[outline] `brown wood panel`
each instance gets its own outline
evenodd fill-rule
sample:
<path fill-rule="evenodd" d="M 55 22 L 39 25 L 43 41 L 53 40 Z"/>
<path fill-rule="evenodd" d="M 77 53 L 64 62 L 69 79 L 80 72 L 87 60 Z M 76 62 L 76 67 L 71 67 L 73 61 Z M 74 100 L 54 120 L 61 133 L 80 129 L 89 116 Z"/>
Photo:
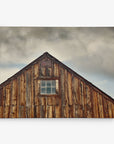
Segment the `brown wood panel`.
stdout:
<path fill-rule="evenodd" d="M 76 118 L 77 114 L 76 116 L 77 113 L 76 112 L 76 106 L 77 105 L 73 104 L 73 118 Z"/>
<path fill-rule="evenodd" d="M 87 87 L 85 83 L 84 82 L 83 88 L 84 88 L 83 92 L 84 98 L 84 104 L 83 108 L 84 112 L 84 118 L 87 118 Z"/>
<path fill-rule="evenodd" d="M 5 99 L 4 106 L 4 118 L 9 118 L 10 116 L 10 84 L 8 84 L 5 88 L 5 97 L 4 101 Z"/>
<path fill-rule="evenodd" d="M 76 83 L 77 85 L 76 81 L 77 82 L 75 77 L 72 75 L 72 96 L 73 104 L 77 104 L 78 103 L 77 100 L 76 87 Z"/>
<path fill-rule="evenodd" d="M 41 118 L 87 118 L 105 118 L 114 118 L 114 103 L 112 99 L 111 99 L 101 91 L 86 81 L 81 77 L 80 77 L 73 72 L 69 69 L 58 63 L 56 60 L 45 57 L 40 61 L 36 62 L 25 69 L 18 74 L 20 75 L 16 75 L 12 79 L 0 87 L 0 118 L 4 117 L 5 118 Z M 43 79 L 53 79 L 58 80 L 59 86 L 57 89 L 59 95 L 55 95 L 45 96 L 40 95 L 40 80 Z"/>
<path fill-rule="evenodd" d="M 69 117 L 72 118 L 73 118 L 73 105 L 69 105 Z"/>
<path fill-rule="evenodd" d="M 112 108 L 111 102 L 108 102 L 108 108 L 109 118 L 112 118 L 113 117 Z"/>
<path fill-rule="evenodd" d="M 87 118 L 92 118 L 92 108 L 91 95 L 91 90 L 89 86 L 86 86 L 87 100 L 87 106 L 86 104 L 87 110 Z"/>
<path fill-rule="evenodd" d="M 73 104 L 72 93 L 72 74 L 68 72 L 68 95 L 69 105 L 72 105 Z"/>
<path fill-rule="evenodd" d="M 10 84 L 6 86 L 6 95 L 5 106 L 9 106 L 10 104 Z"/>
<path fill-rule="evenodd" d="M 85 106 L 84 101 L 85 100 L 84 96 L 85 98 L 84 94 L 85 90 L 84 92 L 84 82 L 81 82 L 81 99 L 82 111 L 83 115 L 82 113 L 82 117 L 85 117 Z"/>
<path fill-rule="evenodd" d="M 3 90 L 3 118 L 5 118 L 5 107 L 6 95 L 6 87 L 4 87 Z"/>
<path fill-rule="evenodd" d="M 48 111 L 47 109 L 48 112 L 47 117 L 49 118 L 53 118 L 53 106 L 48 106 Z"/>
<path fill-rule="evenodd" d="M 20 94 L 19 99 L 20 97 L 19 104 L 19 117 L 21 118 L 25 118 L 26 116 L 26 92 L 25 85 L 26 87 L 25 80 L 25 75 L 23 72 L 20 76 L 20 89 L 19 87 L 20 93 L 19 91 Z"/>
<path fill-rule="evenodd" d="M 3 89 L 1 87 L 0 92 L 0 118 L 3 118 Z"/>
<path fill-rule="evenodd" d="M 31 102 L 30 101 L 31 104 L 31 118 L 34 118 L 34 106 L 35 102 L 34 93 L 34 67 L 32 65 L 31 70 L 31 100 L 30 98 Z"/>
<path fill-rule="evenodd" d="M 59 71 L 58 64 L 54 63 L 54 77 L 59 77 Z"/>
<path fill-rule="evenodd" d="M 64 77 L 65 81 L 64 79 L 64 95 L 65 93 L 64 101 L 64 105 L 68 105 L 69 104 L 68 101 L 69 103 L 68 98 L 68 74 L 67 70 L 65 70 Z"/>
<path fill-rule="evenodd" d="M 0 106 L 0 118 L 3 118 L 3 106 Z"/>
<path fill-rule="evenodd" d="M 65 88 L 64 83 L 65 85 L 64 73 L 64 69 L 61 67 L 59 67 L 60 73 L 60 91 L 61 105 L 61 113 L 62 115 L 60 116 L 64 117 L 64 107 L 62 106 L 65 106 L 65 91 L 64 90 Z"/>
<path fill-rule="evenodd" d="M 35 113 L 34 111 L 35 115 L 35 118 L 40 118 L 41 116 L 41 112 L 40 108 L 41 106 L 40 105 L 36 105 L 35 108 Z"/>
<path fill-rule="evenodd" d="M 99 113 L 99 118 L 104 118 L 103 103 L 103 102 L 101 94 L 98 93 L 97 97 L 98 95 L 98 101 Z"/>
<path fill-rule="evenodd" d="M 55 117 L 57 118 L 61 118 L 61 107 L 59 106 L 55 106 Z"/>
<path fill-rule="evenodd" d="M 83 85 L 81 81 L 79 79 L 79 105 L 78 106 L 79 112 L 78 115 L 79 113 L 78 117 L 82 118 L 83 116 Z"/>
<path fill-rule="evenodd" d="M 47 104 L 48 106 L 52 106 L 53 105 L 53 101 L 52 97 L 47 97 Z"/>
<path fill-rule="evenodd" d="M 4 109 L 4 118 L 9 118 L 9 112 L 10 106 L 5 106 Z"/>
<path fill-rule="evenodd" d="M 63 108 L 63 118 L 69 118 L 70 114 L 69 116 L 69 106 L 67 105 L 62 106 Z"/>
<path fill-rule="evenodd" d="M 47 100 L 47 96 L 45 99 L 45 118 L 49 117 L 48 116 L 48 109 Z"/>
<path fill-rule="evenodd" d="M 112 102 L 112 113 L 114 119 L 114 104 Z"/>
<path fill-rule="evenodd" d="M 107 101 L 103 96 L 103 103 L 104 115 L 105 118 L 109 118 L 108 107 Z"/>
<path fill-rule="evenodd" d="M 17 118 L 19 118 L 19 111 L 20 99 L 20 77 L 17 77 L 17 92 L 16 90 L 17 96 Z"/>
<path fill-rule="evenodd" d="M 26 92 L 26 118 L 30 118 L 31 116 L 30 112 L 31 108 L 31 102 L 30 104 L 31 98 L 31 71 L 30 70 L 25 73 L 26 77 L 25 80 L 26 78 L 25 87 L 26 91 L 25 89 Z"/>
<path fill-rule="evenodd" d="M 19 118 L 25 118 L 25 107 L 21 105 L 19 107 Z"/>
<path fill-rule="evenodd" d="M 39 104 L 38 93 L 39 95 L 39 84 L 40 84 L 37 79 L 38 78 L 39 70 L 38 72 L 39 67 L 38 69 L 38 65 L 37 63 L 34 67 L 34 84 L 35 94 L 34 92 L 35 98 L 35 106 L 38 106 Z"/>
<path fill-rule="evenodd" d="M 93 108 L 94 118 L 98 118 L 99 117 L 98 112 L 98 107 L 97 96 L 97 92 L 95 91 L 93 91 L 93 103 L 92 101 L 93 105 Z"/>
<path fill-rule="evenodd" d="M 17 116 L 17 80 L 15 80 L 17 79 L 13 80 L 13 84 L 12 95 L 12 99 L 11 108 L 12 106 L 11 116 L 12 118 L 16 118 Z"/>
<path fill-rule="evenodd" d="M 76 102 L 75 107 L 76 113 L 75 117 L 76 115 L 76 118 L 80 117 L 80 94 L 79 83 L 79 79 L 75 77 L 76 85 Z"/>
<path fill-rule="evenodd" d="M 46 106 L 44 105 L 40 105 L 40 118 L 45 118 Z"/>

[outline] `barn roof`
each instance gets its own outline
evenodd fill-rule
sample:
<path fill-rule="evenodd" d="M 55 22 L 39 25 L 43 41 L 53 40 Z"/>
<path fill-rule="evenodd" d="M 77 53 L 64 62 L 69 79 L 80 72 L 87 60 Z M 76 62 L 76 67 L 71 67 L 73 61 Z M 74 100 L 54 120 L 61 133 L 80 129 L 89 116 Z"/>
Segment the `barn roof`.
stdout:
<path fill-rule="evenodd" d="M 2 83 L 0 84 L 0 88 L 1 88 L 12 80 L 19 75 L 24 71 L 28 69 L 33 65 L 39 61 L 40 60 L 47 56 L 49 58 L 55 62 L 62 66 L 70 72 L 77 76 L 78 78 L 94 88 L 95 89 L 99 91 L 105 95 L 103 96 L 109 100 L 111 100 L 114 104 L 114 99 L 110 96 L 97 87 L 93 84 L 77 73 L 67 66 L 51 55 L 47 52 L 46 52 L 32 62 L 26 66 L 18 72 L 12 76 Z"/>

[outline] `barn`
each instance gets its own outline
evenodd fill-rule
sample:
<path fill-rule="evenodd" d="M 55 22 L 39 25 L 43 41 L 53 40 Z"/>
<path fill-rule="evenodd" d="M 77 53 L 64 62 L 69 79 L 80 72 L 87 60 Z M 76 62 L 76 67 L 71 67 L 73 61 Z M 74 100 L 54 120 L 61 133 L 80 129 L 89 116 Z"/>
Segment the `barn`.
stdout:
<path fill-rule="evenodd" d="M 114 99 L 112 98 L 94 85 L 68 67 L 51 55 L 46 52 L 24 68 L 4 82 L 0 86 L 0 118 L 114 118 Z"/>

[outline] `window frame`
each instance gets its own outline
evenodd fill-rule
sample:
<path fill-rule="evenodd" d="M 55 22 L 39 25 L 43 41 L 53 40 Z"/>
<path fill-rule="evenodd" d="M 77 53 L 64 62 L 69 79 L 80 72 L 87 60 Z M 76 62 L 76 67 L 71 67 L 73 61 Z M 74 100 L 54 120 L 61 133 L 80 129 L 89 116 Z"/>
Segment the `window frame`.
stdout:
<path fill-rule="evenodd" d="M 43 95 L 55 95 L 56 93 L 56 80 L 41 80 L 40 83 L 40 94 Z M 43 91 L 44 89 L 44 93 Z M 44 85 L 43 86 L 43 84 L 44 84 Z M 54 90 L 54 91 L 53 92 L 53 90 Z"/>
<path fill-rule="evenodd" d="M 55 96 L 59 96 L 60 92 L 60 79 L 58 78 L 42 78 L 38 79 L 39 83 L 38 81 L 39 85 L 39 96 L 44 97 L 50 97 Z M 58 87 L 58 92 L 51 94 L 46 94 L 48 93 L 45 94 L 41 93 L 41 81 L 44 81 L 42 80 L 46 81 L 50 80 L 48 81 L 52 80 L 50 81 L 56 80 L 54 81 L 58 80 L 58 83 L 57 86 L 55 82 L 55 91 L 56 91 Z"/>

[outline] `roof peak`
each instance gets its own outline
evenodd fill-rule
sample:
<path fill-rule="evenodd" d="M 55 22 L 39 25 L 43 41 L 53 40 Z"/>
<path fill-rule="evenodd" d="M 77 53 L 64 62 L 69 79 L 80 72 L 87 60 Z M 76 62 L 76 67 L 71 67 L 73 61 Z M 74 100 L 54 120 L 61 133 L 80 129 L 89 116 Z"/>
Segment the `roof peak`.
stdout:
<path fill-rule="evenodd" d="M 48 52 L 44 52 L 43 55 L 45 55 L 50 54 Z"/>
<path fill-rule="evenodd" d="M 24 71 L 22 70 L 26 70 L 33 64 L 34 64 L 43 57 L 48 56 L 53 60 L 54 60 L 65 68 L 71 72 L 72 72 L 81 79 L 83 80 L 92 86 L 99 90 L 106 95 L 111 99 L 112 99 L 114 103 L 114 99 L 104 92 L 98 88 L 90 82 L 80 75 L 64 64 L 57 59 L 47 52 L 44 52 L 42 55 L 29 64 L 22 69 L 18 72 L 2 83 L 0 84 L 0 88 L 1 88 L 3 84 L 11 80 L 17 76 L 22 72 Z"/>

